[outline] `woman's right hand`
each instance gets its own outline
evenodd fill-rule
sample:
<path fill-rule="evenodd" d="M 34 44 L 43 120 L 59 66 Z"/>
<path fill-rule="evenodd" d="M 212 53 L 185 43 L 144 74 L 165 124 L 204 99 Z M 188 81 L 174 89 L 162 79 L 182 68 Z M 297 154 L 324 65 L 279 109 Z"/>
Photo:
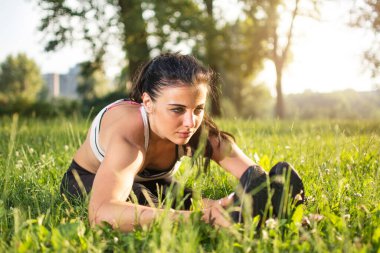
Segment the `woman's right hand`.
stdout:
<path fill-rule="evenodd" d="M 231 226 L 231 222 L 229 217 L 226 213 L 221 205 L 216 204 L 202 210 L 203 212 L 202 220 L 209 224 L 218 226 L 223 227 L 227 227 Z"/>

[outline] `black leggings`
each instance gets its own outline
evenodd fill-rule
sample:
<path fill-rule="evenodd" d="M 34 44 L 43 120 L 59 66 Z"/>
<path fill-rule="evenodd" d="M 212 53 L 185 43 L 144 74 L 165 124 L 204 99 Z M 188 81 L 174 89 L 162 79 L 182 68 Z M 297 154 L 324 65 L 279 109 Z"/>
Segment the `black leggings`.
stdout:
<path fill-rule="evenodd" d="M 187 188 L 183 189 L 182 199 L 180 201 L 176 201 L 175 195 L 177 197 L 181 188 L 178 183 L 167 179 L 159 179 L 145 182 L 133 183 L 132 190 L 137 200 L 138 204 L 143 205 L 149 205 L 150 200 L 157 208 L 160 202 L 160 198 L 164 201 L 167 196 L 170 189 L 174 200 L 172 204 L 172 208 L 177 208 L 185 210 L 189 210 L 191 206 L 192 190 Z M 73 204 L 77 199 L 83 201 L 85 195 L 91 191 L 95 175 L 83 168 L 73 160 L 69 168 L 65 173 L 62 179 L 60 188 L 61 194 L 64 194 Z M 76 171 L 79 180 L 76 180 L 73 171 Z M 133 201 L 134 197 L 130 197 L 126 201 Z M 146 196 L 149 196 L 149 202 L 146 197 Z"/>

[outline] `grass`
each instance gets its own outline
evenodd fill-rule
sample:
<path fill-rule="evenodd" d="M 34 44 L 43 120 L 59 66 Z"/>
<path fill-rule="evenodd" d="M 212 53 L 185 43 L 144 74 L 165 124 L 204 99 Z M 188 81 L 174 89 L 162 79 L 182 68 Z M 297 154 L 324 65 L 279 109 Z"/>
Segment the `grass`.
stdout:
<path fill-rule="evenodd" d="M 287 220 L 272 221 L 258 234 L 255 229 L 255 219 L 243 225 L 235 225 L 228 229 L 215 228 L 201 222 L 199 208 L 195 207 L 195 212 L 191 221 L 174 223 L 163 214 L 151 227 L 137 228 L 135 232 L 126 235 L 107 226 L 92 228 L 88 225 L 86 205 L 72 206 L 59 197 L 59 186 L 61 178 L 86 133 L 89 121 L 80 117 L 41 120 L 34 118 L 21 118 L 15 116 L 0 118 L 0 252 L 101 252 L 108 251 L 125 252 L 321 252 L 380 252 L 380 163 L 380 121 L 294 121 L 265 121 L 219 120 L 219 127 L 234 134 L 239 145 L 245 152 L 267 170 L 278 161 L 287 161 L 293 164 L 304 180 L 308 201 L 307 205 L 297 209 L 294 215 Z M 213 164 L 208 175 L 195 178 L 195 171 L 189 169 L 189 163 L 184 163 L 177 178 L 211 198 L 218 198 L 226 195 L 235 189 L 237 181 Z"/>

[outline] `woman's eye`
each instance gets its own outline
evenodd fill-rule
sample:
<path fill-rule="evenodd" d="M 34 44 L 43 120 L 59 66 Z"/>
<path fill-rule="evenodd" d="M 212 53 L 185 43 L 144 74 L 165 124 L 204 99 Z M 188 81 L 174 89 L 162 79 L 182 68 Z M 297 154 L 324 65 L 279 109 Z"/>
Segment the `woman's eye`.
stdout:
<path fill-rule="evenodd" d="M 195 114 L 197 114 L 197 115 L 203 112 L 204 109 L 202 108 L 199 108 L 195 109 Z"/>
<path fill-rule="evenodd" d="M 184 109 L 182 108 L 174 108 L 170 110 L 176 113 L 180 113 L 184 112 Z"/>

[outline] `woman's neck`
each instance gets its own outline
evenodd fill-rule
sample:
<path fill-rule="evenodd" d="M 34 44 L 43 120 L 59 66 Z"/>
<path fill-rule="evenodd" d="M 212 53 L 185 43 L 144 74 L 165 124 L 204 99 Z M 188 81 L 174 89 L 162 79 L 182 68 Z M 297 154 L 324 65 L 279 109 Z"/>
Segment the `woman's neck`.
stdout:
<path fill-rule="evenodd" d="M 161 148 L 165 147 L 169 147 L 175 144 L 168 139 L 162 136 L 160 136 L 159 132 L 156 127 L 156 121 L 154 117 L 154 116 L 147 114 L 148 118 L 149 134 L 149 146 Z"/>
<path fill-rule="evenodd" d="M 175 145 L 175 144 L 168 139 L 167 138 L 163 138 L 157 134 L 150 128 L 149 134 L 150 132 L 149 146 L 155 147 L 153 146 L 165 147 Z"/>

